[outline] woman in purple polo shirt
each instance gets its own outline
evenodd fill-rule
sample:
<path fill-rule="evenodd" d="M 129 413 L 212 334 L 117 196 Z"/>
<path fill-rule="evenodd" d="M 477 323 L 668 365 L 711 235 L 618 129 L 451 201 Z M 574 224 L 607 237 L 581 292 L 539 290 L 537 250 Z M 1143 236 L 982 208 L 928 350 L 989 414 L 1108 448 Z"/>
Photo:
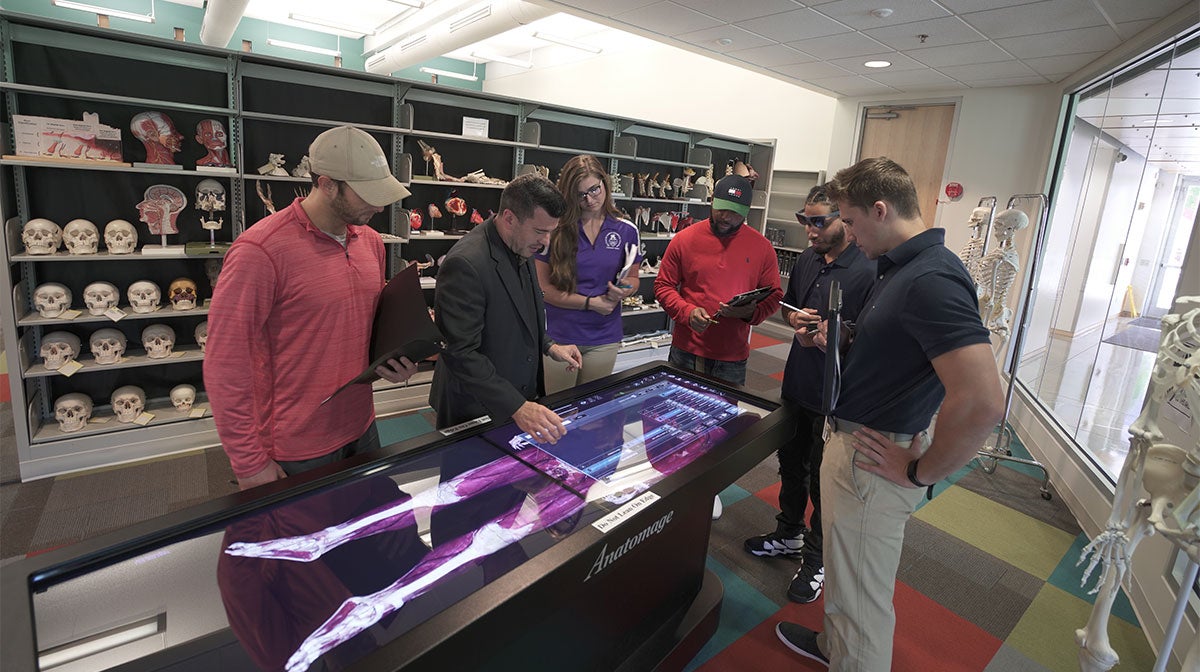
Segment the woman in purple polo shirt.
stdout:
<path fill-rule="evenodd" d="M 611 374 L 623 334 L 620 311 L 621 300 L 637 291 L 640 256 L 622 278 L 618 276 L 624 265 L 629 244 L 637 251 L 639 243 L 637 228 L 631 223 L 619 218 L 609 190 L 610 178 L 597 157 L 580 155 L 571 158 L 561 170 L 557 186 L 564 197 L 566 207 L 547 249 L 535 256 L 539 282 L 545 298 L 548 335 L 558 343 L 577 345 L 583 357 L 583 367 L 569 373 L 563 364 L 544 358 L 546 393 L 556 392 Z"/>

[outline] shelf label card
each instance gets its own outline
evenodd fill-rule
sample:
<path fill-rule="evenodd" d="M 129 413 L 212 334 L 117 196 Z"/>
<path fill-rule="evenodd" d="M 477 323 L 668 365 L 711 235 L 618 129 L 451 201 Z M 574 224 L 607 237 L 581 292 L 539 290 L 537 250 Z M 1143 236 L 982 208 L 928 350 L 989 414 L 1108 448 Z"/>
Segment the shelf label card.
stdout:
<path fill-rule="evenodd" d="M 127 316 L 127 313 L 119 308 L 117 307 L 112 307 L 104 311 L 103 315 L 107 317 L 114 322 L 116 322 Z"/>
<path fill-rule="evenodd" d="M 69 309 L 61 313 L 58 317 L 59 319 L 68 320 L 73 320 L 79 317 L 82 313 L 82 311 L 73 309 Z"/>
<path fill-rule="evenodd" d="M 106 424 L 112 420 L 112 416 L 100 416 L 98 417 L 93 417 L 89 419 L 89 424 Z"/>
<path fill-rule="evenodd" d="M 147 412 L 143 412 L 133 420 L 133 423 L 142 426 L 146 426 L 156 417 L 152 414 Z"/>
<path fill-rule="evenodd" d="M 602 533 L 607 533 L 622 523 L 638 511 L 661 498 L 651 490 L 633 499 L 603 518 L 592 523 L 593 527 Z"/>
<path fill-rule="evenodd" d="M 188 416 L 190 418 L 198 419 L 205 417 L 207 411 L 207 407 L 193 407 Z"/>
<path fill-rule="evenodd" d="M 58 370 L 59 373 L 67 377 L 69 377 L 85 367 L 81 363 L 76 360 L 71 360 L 63 364 Z"/>
<path fill-rule="evenodd" d="M 186 351 L 174 351 L 170 354 L 170 358 L 180 358 L 185 356 L 190 353 Z"/>
<path fill-rule="evenodd" d="M 463 116 L 462 133 L 463 136 L 488 138 L 489 126 L 489 120 L 485 118 L 474 118 Z"/>

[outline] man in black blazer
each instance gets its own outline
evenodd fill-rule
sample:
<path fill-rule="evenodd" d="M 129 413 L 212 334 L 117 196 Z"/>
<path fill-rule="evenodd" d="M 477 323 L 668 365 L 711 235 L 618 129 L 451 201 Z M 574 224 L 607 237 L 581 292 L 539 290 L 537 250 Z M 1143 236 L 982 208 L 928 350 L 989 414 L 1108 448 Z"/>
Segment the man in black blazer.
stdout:
<path fill-rule="evenodd" d="M 429 400 L 437 415 L 437 428 L 446 428 L 486 414 L 498 422 L 512 418 L 519 428 L 541 441 L 556 442 L 566 431 L 561 419 L 548 408 L 531 400 L 543 395 L 541 354 L 568 365 L 571 371 L 583 364 L 577 346 L 557 344 L 546 335 L 543 297 L 529 258 L 546 246 L 564 208 L 564 201 L 552 182 L 534 173 L 515 178 L 501 193 L 499 213 L 474 229 L 453 246 L 438 270 L 434 318 L 448 344 L 436 363 Z"/>

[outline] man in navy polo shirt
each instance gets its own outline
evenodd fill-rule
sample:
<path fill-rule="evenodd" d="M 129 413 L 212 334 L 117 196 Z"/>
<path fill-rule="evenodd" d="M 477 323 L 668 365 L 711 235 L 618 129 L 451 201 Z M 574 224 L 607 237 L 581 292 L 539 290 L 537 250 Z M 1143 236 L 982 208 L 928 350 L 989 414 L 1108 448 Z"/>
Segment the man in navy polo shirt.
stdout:
<path fill-rule="evenodd" d="M 944 229 L 925 229 L 912 179 L 897 163 L 885 158 L 871 158 L 838 172 L 827 191 L 862 253 L 877 261 L 876 279 L 860 313 L 844 361 L 839 398 L 827 423 L 825 451 L 821 472 L 826 579 L 824 632 L 816 633 L 795 623 L 779 622 L 776 635 L 793 651 L 842 671 L 870 672 L 891 670 L 895 614 L 892 602 L 905 525 L 926 490 L 967 463 L 1002 416 L 1004 399 L 987 332 L 979 319 L 973 282 L 955 254 L 944 247 Z M 818 347 L 825 347 L 823 323 L 811 340 Z M 935 438 L 926 432 L 936 411 L 938 418 Z"/>
<path fill-rule="evenodd" d="M 819 476 L 824 444 L 822 437 L 825 421 L 821 408 L 826 355 L 818 348 L 806 347 L 793 338 L 783 377 L 781 397 L 798 404 L 801 417 L 796 439 L 780 448 L 778 454 L 781 483 L 776 529 L 772 532 L 747 539 L 744 545 L 746 551 L 758 557 L 790 556 L 802 558 L 802 562 L 786 592 L 790 600 L 802 603 L 814 602 L 821 593 L 824 578 L 823 549 Z M 793 269 L 783 303 L 801 310 L 784 307 L 783 317 L 792 327 L 803 334 L 827 315 L 831 282 L 837 280 L 842 290 L 841 318 L 851 322 L 856 319 L 874 279 L 876 264 L 865 257 L 852 242 L 828 197 L 824 184 L 811 189 L 802 211 L 796 213 L 799 222 L 805 226 L 810 246 L 799 257 Z M 805 513 L 811 495 L 812 513 L 806 530 Z"/>

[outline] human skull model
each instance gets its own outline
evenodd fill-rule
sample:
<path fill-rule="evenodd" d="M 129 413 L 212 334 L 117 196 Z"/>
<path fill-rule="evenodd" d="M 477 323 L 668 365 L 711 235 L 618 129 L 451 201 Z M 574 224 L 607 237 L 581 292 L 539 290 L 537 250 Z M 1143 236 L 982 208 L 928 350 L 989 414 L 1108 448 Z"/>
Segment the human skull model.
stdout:
<path fill-rule="evenodd" d="M 190 412 L 195 401 L 196 395 L 196 387 L 186 384 L 182 384 L 172 388 L 169 394 L 172 403 L 177 410 L 183 412 Z"/>
<path fill-rule="evenodd" d="M 1018 231 L 1027 227 L 1029 223 L 1028 215 L 1022 211 L 1017 209 L 1006 209 L 995 216 L 993 227 L 993 235 L 1001 242 L 1011 241 L 1013 235 Z"/>
<path fill-rule="evenodd" d="M 226 210 L 226 190 L 220 182 L 212 179 L 204 179 L 197 185 L 196 190 L 195 208 L 209 213 Z"/>
<path fill-rule="evenodd" d="M 117 255 L 134 253 L 138 238 L 137 230 L 130 222 L 120 219 L 114 219 L 105 226 L 104 233 L 105 244 L 109 254 Z"/>
<path fill-rule="evenodd" d="M 127 295 L 133 312 L 141 314 L 152 313 L 159 309 L 161 298 L 161 291 L 158 285 L 148 280 L 142 280 L 131 284 L 127 291 Z"/>
<path fill-rule="evenodd" d="M 56 318 L 71 307 L 73 297 L 70 289 L 60 283 L 45 283 L 35 288 L 34 295 L 34 306 L 43 318 Z"/>
<path fill-rule="evenodd" d="M 93 411 L 93 402 L 89 396 L 78 393 L 71 393 L 59 397 L 54 404 L 56 418 L 61 432 L 73 432 L 84 428 Z"/>
<path fill-rule="evenodd" d="M 69 332 L 61 331 L 55 331 L 47 334 L 43 337 L 40 352 L 45 368 L 49 370 L 57 370 L 68 362 L 77 358 L 81 351 L 81 340 L 75 335 Z"/>
<path fill-rule="evenodd" d="M 145 394 L 142 388 L 130 385 L 118 388 L 112 394 L 110 399 L 112 408 L 118 420 L 123 423 L 131 423 L 142 413 L 145 407 Z"/>
<path fill-rule="evenodd" d="M 89 339 L 90 349 L 97 364 L 105 365 L 118 363 L 126 350 L 127 344 L 127 339 L 121 331 L 111 328 L 104 328 L 93 333 Z"/>
<path fill-rule="evenodd" d="M 170 356 L 175 343 L 175 333 L 172 328 L 164 324 L 154 324 L 145 328 L 141 335 L 142 343 L 149 359 L 162 359 Z"/>
<path fill-rule="evenodd" d="M 973 228 L 986 223 L 991 213 L 991 208 L 985 207 L 978 207 L 973 210 L 968 222 L 968 225 Z"/>
<path fill-rule="evenodd" d="M 37 218 L 28 221 L 23 227 L 22 240 L 25 246 L 26 253 L 32 255 L 50 255 L 56 252 L 62 241 L 62 231 L 58 225 L 52 221 L 42 218 Z"/>
<path fill-rule="evenodd" d="M 91 221 L 84 219 L 76 219 L 69 222 L 63 229 L 63 239 L 68 252 L 73 255 L 89 255 L 97 253 L 99 244 L 99 233 L 96 227 Z"/>
<path fill-rule="evenodd" d="M 208 335 L 207 332 L 208 326 L 206 320 L 196 326 L 194 333 L 195 342 L 200 346 L 201 353 L 205 352 L 206 343 Z"/>
<path fill-rule="evenodd" d="M 219 259 L 209 259 L 205 261 L 205 271 L 211 289 L 215 291 L 217 284 L 218 278 L 222 268 L 223 260 Z"/>
<path fill-rule="evenodd" d="M 198 303 L 197 286 L 195 282 L 187 278 L 177 278 L 169 285 L 168 294 L 168 299 L 172 306 L 173 310 L 180 311 L 190 310 L 195 309 Z"/>
<path fill-rule="evenodd" d="M 93 315 L 102 315 L 105 311 L 118 305 L 120 296 L 118 288 L 112 284 L 101 280 L 87 285 L 84 290 L 84 301 L 89 313 Z"/>

